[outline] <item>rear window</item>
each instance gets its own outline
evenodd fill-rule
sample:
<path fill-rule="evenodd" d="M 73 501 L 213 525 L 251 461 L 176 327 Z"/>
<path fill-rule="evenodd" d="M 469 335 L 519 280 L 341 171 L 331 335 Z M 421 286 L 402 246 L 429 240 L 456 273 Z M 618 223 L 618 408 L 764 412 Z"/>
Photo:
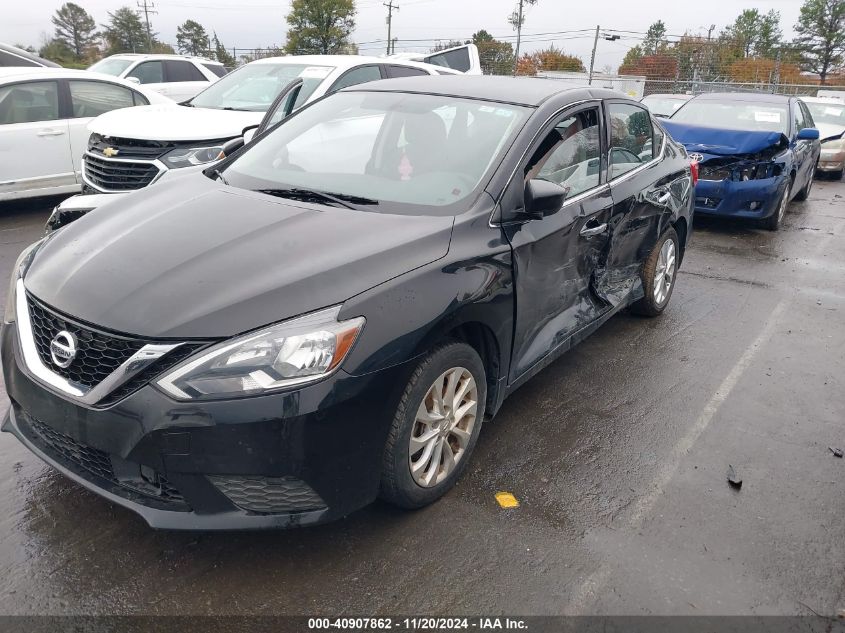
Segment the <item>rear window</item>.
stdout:
<path fill-rule="evenodd" d="M 207 82 L 208 80 L 194 64 L 188 61 L 178 60 L 164 62 L 166 75 L 168 83 L 175 82 Z"/>
<path fill-rule="evenodd" d="M 0 67 L 39 67 L 40 65 L 34 62 L 18 56 L 2 51 L 0 51 Z"/>
<path fill-rule="evenodd" d="M 222 64 L 202 64 L 205 68 L 213 73 L 218 77 L 223 77 L 228 72 Z"/>

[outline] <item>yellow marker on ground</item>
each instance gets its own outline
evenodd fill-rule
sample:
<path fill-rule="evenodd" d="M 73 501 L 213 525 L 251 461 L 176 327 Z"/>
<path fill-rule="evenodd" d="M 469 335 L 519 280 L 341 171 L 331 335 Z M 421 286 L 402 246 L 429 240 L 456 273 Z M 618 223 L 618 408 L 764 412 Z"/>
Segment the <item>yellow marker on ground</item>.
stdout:
<path fill-rule="evenodd" d="M 494 495 L 497 501 L 502 508 L 514 508 L 519 507 L 519 502 L 514 495 L 508 492 L 498 492 Z"/>

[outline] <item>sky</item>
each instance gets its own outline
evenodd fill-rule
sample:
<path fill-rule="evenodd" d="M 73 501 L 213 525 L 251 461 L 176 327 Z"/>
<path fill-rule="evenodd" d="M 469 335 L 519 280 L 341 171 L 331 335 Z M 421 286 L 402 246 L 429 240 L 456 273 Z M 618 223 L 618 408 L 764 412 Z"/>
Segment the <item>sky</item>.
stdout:
<path fill-rule="evenodd" d="M 677 0 L 605 0 L 599 3 L 580 0 L 538 0 L 536 5 L 528 7 L 523 32 L 525 42 L 523 50 L 532 50 L 552 44 L 580 57 L 588 65 L 596 26 L 615 31 L 623 37 L 616 41 L 599 40 L 595 66 L 599 71 L 606 66 L 616 69 L 629 48 L 636 45 L 649 25 L 660 18 L 667 24 L 667 34 L 704 33 L 714 23 L 716 34 L 746 8 L 757 8 L 763 12 L 773 9 L 781 12 L 781 26 L 787 38 L 791 38 L 802 0 L 759 0 L 747 3 L 740 0 L 708 0 L 704 2 Z M 153 0 L 157 14 L 151 16 L 152 25 L 163 41 L 175 44 L 176 27 L 187 19 L 198 20 L 210 32 L 214 29 L 225 47 L 252 48 L 285 44 L 285 19 L 291 0 Z M 516 0 L 393 0 L 400 8 L 393 18 L 393 36 L 401 39 L 396 50 L 427 50 L 434 44 L 430 40 L 466 39 L 482 27 L 497 37 L 515 39 L 515 33 L 506 20 L 515 8 Z M 2 0 L 4 18 L 0 22 L 0 41 L 38 46 L 52 33 L 50 18 L 64 0 Z M 361 54 L 382 54 L 386 46 L 386 21 L 387 9 L 381 0 L 357 0 L 358 11 L 353 39 L 359 45 Z M 106 21 L 108 12 L 143 0 L 75 0 L 93 15 L 98 24 Z"/>

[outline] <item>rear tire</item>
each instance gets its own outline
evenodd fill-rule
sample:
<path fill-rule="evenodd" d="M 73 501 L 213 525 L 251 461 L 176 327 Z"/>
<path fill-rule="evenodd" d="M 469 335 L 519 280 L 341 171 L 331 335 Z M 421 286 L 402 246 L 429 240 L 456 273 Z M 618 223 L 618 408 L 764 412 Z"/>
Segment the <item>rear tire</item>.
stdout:
<path fill-rule="evenodd" d="M 841 169 L 836 171 L 830 172 L 830 176 L 833 181 L 839 181 L 842 179 L 844 170 Z"/>
<path fill-rule="evenodd" d="M 389 431 L 383 457 L 380 497 L 397 506 L 410 509 L 423 507 L 437 500 L 453 486 L 466 467 L 480 432 L 485 411 L 486 395 L 486 377 L 482 360 L 473 348 L 461 342 L 451 342 L 439 346 L 426 355 L 415 368 L 402 395 Z"/>
<path fill-rule="evenodd" d="M 762 221 L 762 226 L 766 229 L 772 231 L 777 231 L 785 214 L 789 201 L 792 182 L 789 181 L 778 202 L 776 211 L 769 217 Z"/>
<path fill-rule="evenodd" d="M 631 305 L 631 311 L 636 314 L 651 317 L 659 316 L 668 304 L 674 288 L 678 270 L 680 250 L 679 238 L 672 227 L 665 230 L 649 254 L 644 263 L 641 274 L 644 296 L 639 300 Z"/>

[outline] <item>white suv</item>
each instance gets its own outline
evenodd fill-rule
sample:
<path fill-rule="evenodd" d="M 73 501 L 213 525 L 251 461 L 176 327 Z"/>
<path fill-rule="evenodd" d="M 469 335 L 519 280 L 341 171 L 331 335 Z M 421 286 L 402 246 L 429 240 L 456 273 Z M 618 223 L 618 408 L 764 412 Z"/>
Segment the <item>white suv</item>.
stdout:
<path fill-rule="evenodd" d="M 183 101 L 193 97 L 228 72 L 221 63 L 197 57 L 161 54 L 119 54 L 107 57 L 91 66 L 88 70 L 123 78 L 143 85 L 147 88 L 164 95 L 177 102 Z"/>

